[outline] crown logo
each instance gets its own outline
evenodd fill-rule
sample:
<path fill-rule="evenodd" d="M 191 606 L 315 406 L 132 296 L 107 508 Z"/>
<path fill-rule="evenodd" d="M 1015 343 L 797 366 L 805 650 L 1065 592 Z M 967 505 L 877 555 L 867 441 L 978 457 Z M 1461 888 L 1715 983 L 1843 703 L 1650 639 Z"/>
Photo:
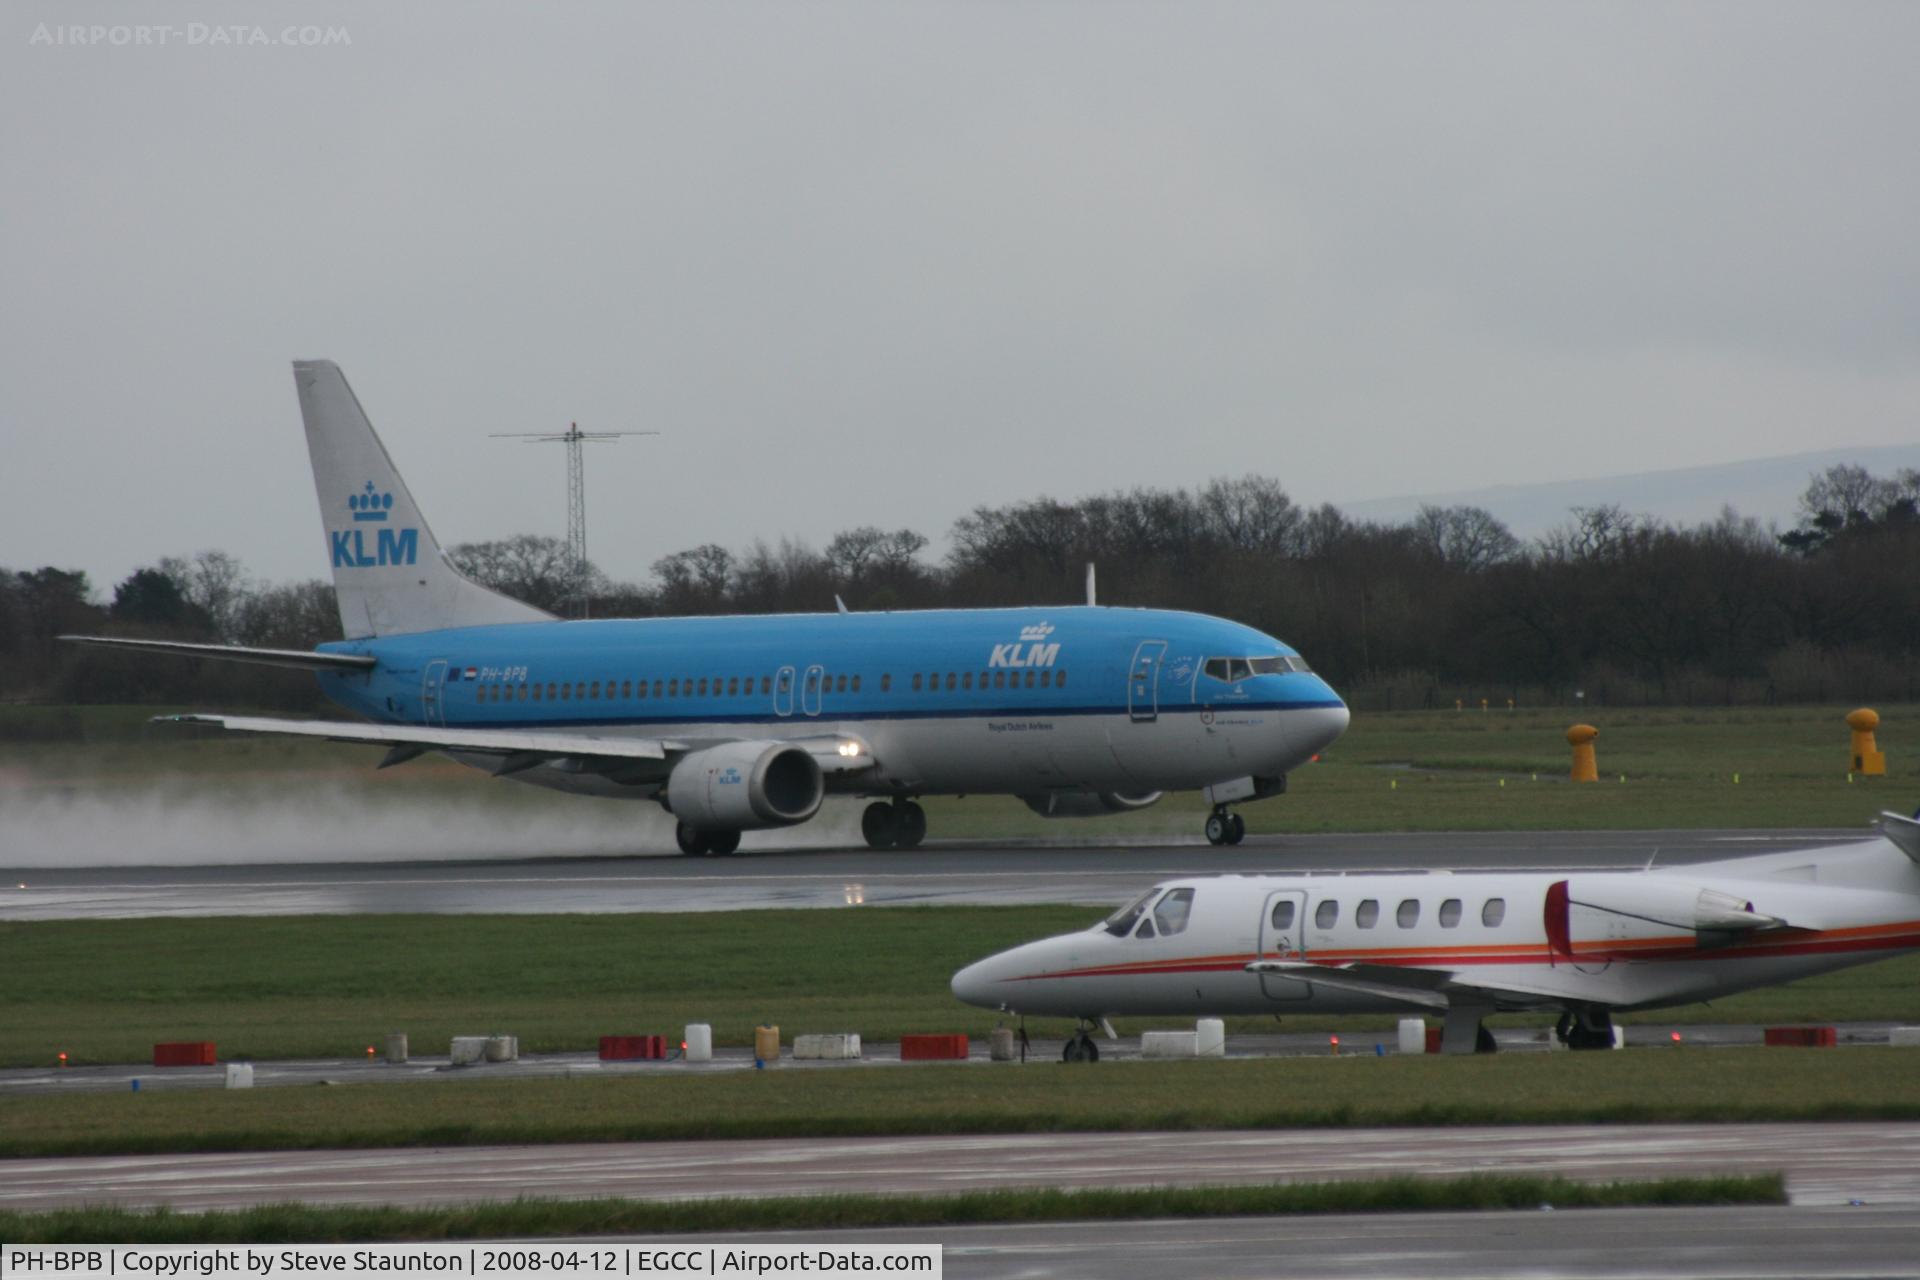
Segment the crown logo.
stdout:
<path fill-rule="evenodd" d="M 1023 627 L 1020 633 L 1020 640 L 1024 642 L 1035 642 L 1042 641 L 1054 631 L 1054 627 L 1050 623 L 1042 623 Z"/>
<path fill-rule="evenodd" d="M 353 519 L 358 522 L 386 521 L 393 502 L 393 494 L 377 492 L 374 483 L 368 480 L 363 492 L 349 497 L 347 505 L 353 513 Z"/>

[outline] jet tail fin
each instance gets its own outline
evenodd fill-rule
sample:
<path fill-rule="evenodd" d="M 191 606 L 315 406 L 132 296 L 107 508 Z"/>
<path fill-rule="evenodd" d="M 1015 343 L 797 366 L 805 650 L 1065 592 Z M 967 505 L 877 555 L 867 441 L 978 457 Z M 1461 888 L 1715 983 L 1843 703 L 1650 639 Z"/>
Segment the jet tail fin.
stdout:
<path fill-rule="evenodd" d="M 446 557 L 338 366 L 330 360 L 295 361 L 294 371 L 344 633 L 349 638 L 410 633 L 456 627 L 554 620 L 553 615 L 484 587 L 463 575 Z"/>

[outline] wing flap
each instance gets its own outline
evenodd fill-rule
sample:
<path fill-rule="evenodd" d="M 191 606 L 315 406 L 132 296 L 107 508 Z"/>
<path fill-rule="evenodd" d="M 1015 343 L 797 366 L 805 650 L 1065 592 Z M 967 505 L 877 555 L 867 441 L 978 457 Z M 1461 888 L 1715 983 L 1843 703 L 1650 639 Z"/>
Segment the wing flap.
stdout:
<path fill-rule="evenodd" d="M 288 650 L 114 637 L 63 635 L 57 638 L 63 641 L 98 647 L 310 670 L 327 670 L 345 672 L 367 672 L 374 668 L 377 660 L 373 656 L 298 650 Z"/>
<path fill-rule="evenodd" d="M 232 731 L 289 735 L 402 748 L 420 747 L 428 749 L 499 754 L 511 757 L 538 757 L 536 762 L 559 757 L 584 757 L 638 760 L 664 760 L 670 752 L 684 751 L 687 744 L 659 739 L 600 736 L 490 729 L 451 729 L 420 725 L 380 725 L 371 723 L 216 715 L 181 715 L 156 718 L 156 722 L 213 724 Z"/>

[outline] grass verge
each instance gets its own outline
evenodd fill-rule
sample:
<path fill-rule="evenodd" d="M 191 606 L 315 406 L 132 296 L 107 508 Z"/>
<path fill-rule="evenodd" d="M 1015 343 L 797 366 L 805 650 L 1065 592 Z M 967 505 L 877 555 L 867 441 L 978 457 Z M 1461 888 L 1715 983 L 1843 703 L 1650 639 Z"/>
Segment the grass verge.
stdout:
<path fill-rule="evenodd" d="M 136 1153 L 891 1135 L 1533 1124 L 1920 1120 L 1920 1050 L 1868 1049 L 1822 1051 L 1747 1048 L 1447 1058 L 1351 1055 L 1335 1058 L 1006 1065 L 956 1064 L 881 1070 L 780 1069 L 694 1076 L 667 1067 L 574 1079 L 480 1079 L 351 1087 L 0 1096 L 0 1158 Z"/>
<path fill-rule="evenodd" d="M 1317 1214 L 1601 1208 L 1785 1204 L 1784 1176 L 1773 1174 L 1586 1183 L 1559 1178 L 1491 1174 L 1431 1179 L 1403 1176 L 1367 1180 L 1218 1187 L 1071 1190 L 1018 1189 L 933 1197 L 836 1196 L 658 1202 L 609 1199 L 574 1201 L 532 1199 L 428 1209 L 270 1205 L 245 1210 L 197 1212 L 95 1208 L 36 1213 L 0 1212 L 0 1238 L 12 1244 L 111 1243 L 335 1243 L 940 1226 L 994 1223 Z"/>
<path fill-rule="evenodd" d="M 891 1041 L 908 1032 L 988 1033 L 997 1016 L 954 1000 L 949 976 L 965 963 L 1022 941 L 1092 925 L 1101 913 L 1096 907 L 881 907 L 644 915 L 504 916 L 356 916 L 0 922 L 0 1066 L 51 1065 L 63 1051 L 74 1064 L 147 1061 L 156 1041 L 212 1040 L 223 1058 L 355 1058 L 391 1031 L 407 1031 L 418 1054 L 443 1053 L 451 1035 L 512 1032 L 527 1053 L 589 1050 L 605 1034 L 678 1033 L 687 1022 L 710 1022 L 719 1044 L 751 1044 L 754 1027 L 764 1021 L 794 1032 L 858 1032 L 869 1042 Z M 1632 1020 L 1657 1023 L 1855 1021 L 1920 1022 L 1920 954 Z M 1350 1032 L 1392 1028 L 1392 1017 L 1290 1019 L 1282 1026 Z M 1230 1035 L 1274 1030 L 1272 1018 L 1231 1019 Z M 1124 1034 L 1181 1020 L 1123 1020 Z M 1034 1020 L 1036 1035 L 1071 1025 Z"/>

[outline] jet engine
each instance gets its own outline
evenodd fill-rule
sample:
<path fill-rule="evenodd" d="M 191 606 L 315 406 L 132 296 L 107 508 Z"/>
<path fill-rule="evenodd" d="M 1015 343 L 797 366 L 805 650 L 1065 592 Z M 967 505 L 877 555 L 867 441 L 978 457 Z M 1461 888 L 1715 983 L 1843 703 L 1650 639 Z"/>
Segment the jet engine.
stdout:
<path fill-rule="evenodd" d="M 1155 804 L 1163 795 L 1159 791 L 1132 795 L 1114 792 L 1061 791 L 1024 795 L 1020 797 L 1029 808 L 1041 816 L 1051 818 L 1090 817 L 1141 809 Z"/>
<path fill-rule="evenodd" d="M 1654 876 L 1577 876 L 1550 885 L 1545 900 L 1545 923 L 1551 949 L 1570 954 L 1573 942 L 1629 937 L 1644 934 L 1648 925 L 1695 933 L 1703 945 L 1738 934 L 1785 926 L 1781 919 L 1755 910 L 1752 903 L 1741 897 L 1696 884 Z M 1576 908 L 1585 908 L 1583 915 L 1575 915 Z"/>
<path fill-rule="evenodd" d="M 792 825 L 808 820 L 819 810 L 825 791 L 822 771 L 812 755 L 800 746 L 774 741 L 740 741 L 692 752 L 679 761 L 669 776 L 666 788 L 667 805 L 676 817 L 693 828 L 712 830 L 749 830 Z"/>

